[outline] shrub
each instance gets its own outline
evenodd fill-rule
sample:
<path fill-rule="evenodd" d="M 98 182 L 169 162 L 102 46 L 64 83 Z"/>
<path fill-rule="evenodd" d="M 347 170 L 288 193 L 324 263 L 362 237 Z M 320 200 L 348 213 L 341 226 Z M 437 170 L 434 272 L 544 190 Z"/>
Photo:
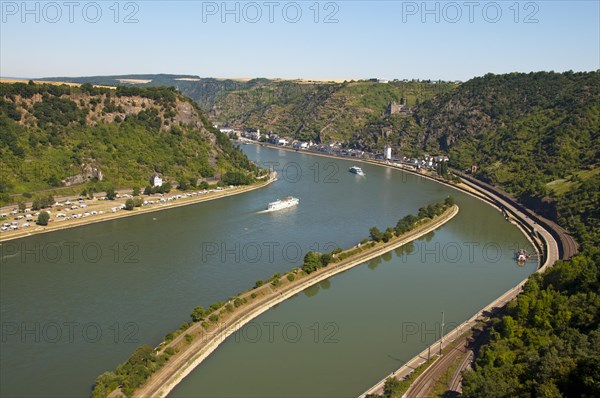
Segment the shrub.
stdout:
<path fill-rule="evenodd" d="M 167 347 L 164 351 L 164 353 L 170 356 L 174 355 L 176 352 L 176 350 L 172 347 Z"/>
<path fill-rule="evenodd" d="M 224 304 L 223 302 L 219 301 L 214 303 L 213 302 L 209 308 L 208 312 L 213 312 L 217 310 L 223 306 Z"/>
<path fill-rule="evenodd" d="M 130 211 L 134 209 L 135 205 L 135 203 L 133 199 L 130 198 L 126 200 L 125 205 L 125 209 Z"/>
<path fill-rule="evenodd" d="M 241 298 L 236 298 L 234 301 L 234 305 L 236 308 L 239 307 L 245 303 L 245 299 L 242 300 Z"/>

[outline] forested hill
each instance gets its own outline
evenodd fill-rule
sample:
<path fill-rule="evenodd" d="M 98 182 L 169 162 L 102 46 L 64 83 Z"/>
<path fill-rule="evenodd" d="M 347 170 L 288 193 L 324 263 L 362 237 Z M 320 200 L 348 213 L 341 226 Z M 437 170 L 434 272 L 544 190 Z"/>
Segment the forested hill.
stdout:
<path fill-rule="evenodd" d="M 524 74 L 488 75 L 470 80 L 451 92 L 437 97 L 421 105 L 414 116 L 422 131 L 421 143 L 424 150 L 448 152 L 453 166 L 463 169 L 476 164 L 478 178 L 502 187 L 521 199 L 527 206 L 557 221 L 575 235 L 581 245 L 589 247 L 600 241 L 600 216 L 598 208 L 600 177 L 600 71 L 584 73 L 561 73 L 543 72 Z"/>
<path fill-rule="evenodd" d="M 29 83 L 0 84 L 0 155 L 2 171 L 0 181 L 0 192 L 3 203 L 11 202 L 11 194 L 32 192 L 47 189 L 54 189 L 84 183 L 97 184 L 96 190 L 147 185 L 151 174 L 157 172 L 172 181 L 193 182 L 201 178 L 217 177 L 227 171 L 255 171 L 255 168 L 241 152 L 231 144 L 228 138 L 213 127 L 195 103 L 172 89 L 163 87 L 149 88 L 119 87 L 115 89 L 94 87 L 89 84 L 75 86 Z"/>
<path fill-rule="evenodd" d="M 470 80 L 451 92 L 437 97 L 419 107 L 415 116 L 423 130 L 423 149 L 448 151 L 453 164 L 461 169 L 477 164 L 479 177 L 490 182 L 504 186 L 517 195 L 528 193 L 539 195 L 549 194 L 551 188 L 545 185 L 551 181 L 571 175 L 575 172 L 596 165 L 600 159 L 600 139 L 599 135 L 600 115 L 600 72 L 582 73 L 554 73 L 541 72 L 526 74 L 488 75 Z"/>

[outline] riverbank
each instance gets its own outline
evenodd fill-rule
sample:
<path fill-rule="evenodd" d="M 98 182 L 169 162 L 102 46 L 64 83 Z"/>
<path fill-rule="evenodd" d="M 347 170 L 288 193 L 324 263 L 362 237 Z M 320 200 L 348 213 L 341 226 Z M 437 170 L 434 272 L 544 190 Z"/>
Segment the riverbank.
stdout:
<path fill-rule="evenodd" d="M 496 299 L 476 313 L 469 319 L 447 333 L 441 338 L 425 349 L 388 376 L 381 380 L 358 397 L 364 398 L 372 394 L 382 394 L 385 382 L 388 377 L 393 377 L 400 379 L 407 377 L 413 370 L 427 361 L 430 353 L 443 349 L 486 318 L 486 317 L 516 298 L 529 278 L 524 279 L 511 289 Z M 472 191 L 473 195 L 497 208 L 501 207 L 513 214 L 517 225 L 534 246 L 539 247 L 534 242 L 541 241 L 543 261 L 538 261 L 538 267 L 535 273 L 543 273 L 559 259 L 558 245 L 552 234 L 505 200 L 492 193 L 484 191 L 476 185 L 468 182 L 463 182 L 466 188 Z"/>
<path fill-rule="evenodd" d="M 134 208 L 132 211 L 121 209 L 115 212 L 110 211 L 110 208 L 117 207 L 125 203 L 125 198 L 113 201 L 104 201 L 94 200 L 98 205 L 102 202 L 102 214 L 90 215 L 84 218 L 72 218 L 68 220 L 65 219 L 53 218 L 51 223 L 46 226 L 41 226 L 37 225 L 12 231 L 2 232 L 0 236 L 0 243 L 35 235 L 88 225 L 96 223 L 145 214 L 158 211 L 205 202 L 252 191 L 266 186 L 277 180 L 276 174 L 272 173 L 267 180 L 255 182 L 254 184 L 246 186 L 240 186 L 218 190 L 195 196 L 184 196 L 187 192 L 175 192 L 170 195 L 173 196 L 178 195 L 183 196 L 175 201 L 160 202 L 158 199 L 154 204 Z M 95 207 L 85 208 L 88 213 Z"/>
<path fill-rule="evenodd" d="M 223 305 L 218 313 L 218 323 L 209 322 L 196 323 L 181 332 L 167 344 L 161 344 L 158 349 L 159 355 L 170 348 L 178 351 L 139 388 L 134 393 L 134 397 L 164 397 L 196 367 L 201 363 L 230 335 L 255 318 L 271 308 L 311 286 L 333 276 L 411 242 L 442 226 L 453 218 L 459 211 L 458 206 L 453 205 L 440 215 L 424 222 L 412 230 L 387 242 L 360 245 L 350 248 L 339 254 L 351 252 L 354 254 L 340 261 L 332 263 L 327 266 L 309 274 L 297 269 L 269 281 L 264 285 L 239 295 L 236 300 L 244 303 L 233 307 L 231 301 Z M 120 396 L 118 392 L 112 392 L 111 397 Z"/>

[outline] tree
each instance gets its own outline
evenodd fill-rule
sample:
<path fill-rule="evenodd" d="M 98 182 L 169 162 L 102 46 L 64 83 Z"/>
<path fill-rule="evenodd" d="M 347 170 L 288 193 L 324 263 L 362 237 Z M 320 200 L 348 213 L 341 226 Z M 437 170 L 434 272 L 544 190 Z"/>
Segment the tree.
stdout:
<path fill-rule="evenodd" d="M 180 179 L 180 182 L 178 184 L 178 189 L 182 191 L 186 191 L 190 188 L 188 182 L 182 179 Z"/>
<path fill-rule="evenodd" d="M 378 242 L 382 240 L 383 238 L 383 233 L 376 227 L 372 227 L 369 231 L 371 240 Z"/>
<path fill-rule="evenodd" d="M 33 199 L 32 205 L 32 209 L 35 210 L 39 210 L 41 207 L 40 203 L 40 199 L 37 197 Z"/>
<path fill-rule="evenodd" d="M 209 186 L 208 182 L 204 181 L 203 181 L 199 184 L 199 188 L 205 190 L 206 190 L 210 187 Z"/>
<path fill-rule="evenodd" d="M 319 254 L 315 252 L 311 251 L 309 251 L 305 256 L 302 268 L 305 272 L 310 274 L 320 268 L 322 264 L 321 263 L 321 258 Z"/>
<path fill-rule="evenodd" d="M 440 176 L 446 179 L 448 178 L 448 165 L 446 161 L 442 161 L 437 164 L 436 170 L 439 176 Z"/>
<path fill-rule="evenodd" d="M 252 177 L 247 175 L 242 172 L 234 172 L 228 171 L 222 178 L 222 182 L 226 185 L 235 185 L 233 186 L 242 185 L 247 185 L 252 183 Z"/>
<path fill-rule="evenodd" d="M 191 317 L 194 322 L 197 322 L 203 320 L 206 314 L 206 313 L 203 307 L 201 306 L 197 306 L 193 311 L 191 315 Z"/>
<path fill-rule="evenodd" d="M 135 205 L 134 199 L 130 198 L 126 200 L 125 205 L 125 209 L 130 211 L 134 209 Z"/>
<path fill-rule="evenodd" d="M 45 211 L 43 211 L 39 213 L 37 223 L 39 225 L 45 226 L 48 225 L 48 224 L 50 217 L 49 213 Z"/>
<path fill-rule="evenodd" d="M 21 202 L 18 203 L 18 209 L 20 212 L 24 212 L 25 208 L 26 208 L 25 203 L 21 201 Z"/>
<path fill-rule="evenodd" d="M 140 188 L 136 186 L 136 187 L 133 188 L 133 190 L 132 195 L 135 196 L 139 196 L 140 194 Z"/>
<path fill-rule="evenodd" d="M 394 237 L 394 232 L 396 231 L 392 228 L 390 227 L 389 226 L 383 234 L 382 240 L 387 243 L 388 242 Z"/>
<path fill-rule="evenodd" d="M 151 195 L 153 192 L 153 190 L 151 186 L 149 185 L 145 187 L 143 194 L 146 195 Z"/>
<path fill-rule="evenodd" d="M 320 255 L 320 262 L 323 267 L 325 267 L 330 263 L 332 259 L 332 255 L 328 253 L 327 253 Z"/>
<path fill-rule="evenodd" d="M 398 393 L 401 384 L 399 380 L 397 378 L 393 377 L 388 377 L 385 382 L 384 385 L 384 396 L 387 397 L 395 397 Z"/>
<path fill-rule="evenodd" d="M 116 193 L 114 189 L 115 188 L 108 188 L 106 192 L 106 197 L 110 200 L 114 200 L 116 197 Z"/>
<path fill-rule="evenodd" d="M 170 183 L 165 181 L 165 182 L 159 187 L 158 192 L 163 193 L 168 193 L 171 191 L 172 187 Z"/>

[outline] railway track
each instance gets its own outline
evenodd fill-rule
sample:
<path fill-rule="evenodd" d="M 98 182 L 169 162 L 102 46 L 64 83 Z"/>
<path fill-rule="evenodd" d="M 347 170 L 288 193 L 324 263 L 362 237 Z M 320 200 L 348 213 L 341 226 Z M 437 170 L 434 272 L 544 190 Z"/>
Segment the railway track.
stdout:
<path fill-rule="evenodd" d="M 418 398 L 427 397 L 437 381 L 441 378 L 450 366 L 457 361 L 460 356 L 465 354 L 465 343 L 466 339 L 462 339 L 457 346 L 444 355 L 436 361 L 421 375 L 415 380 L 407 391 L 405 395 L 406 398 Z"/>
<path fill-rule="evenodd" d="M 539 215 L 515 200 L 511 195 L 500 189 L 459 171 L 453 169 L 453 173 L 465 180 L 499 197 L 512 205 L 540 225 L 546 228 L 558 242 L 560 259 L 567 260 L 578 253 L 578 245 L 574 238 L 562 227 L 555 222 Z"/>

